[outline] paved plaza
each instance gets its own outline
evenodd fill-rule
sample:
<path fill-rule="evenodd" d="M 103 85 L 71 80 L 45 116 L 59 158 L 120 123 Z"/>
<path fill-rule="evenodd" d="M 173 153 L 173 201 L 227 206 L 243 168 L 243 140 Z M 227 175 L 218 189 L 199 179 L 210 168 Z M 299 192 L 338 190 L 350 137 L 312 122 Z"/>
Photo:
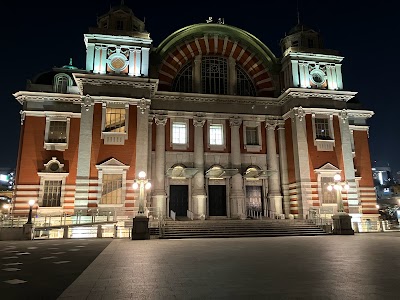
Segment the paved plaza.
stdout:
<path fill-rule="evenodd" d="M 352 236 L 267 237 L 259 238 L 244 238 L 152 240 L 104 239 L 81 240 L 87 247 L 100 240 L 110 244 L 97 244 L 98 248 L 106 247 L 80 275 L 59 295 L 58 300 L 74 299 L 242 299 L 398 299 L 397 286 L 400 278 L 398 252 L 400 248 L 400 233 L 365 233 Z M 49 259 L 34 262 L 38 268 L 37 276 L 42 276 L 41 265 L 46 263 Z M 30 295 L 31 297 L 17 299 L 57 299 Z M 63 281 L 63 274 L 54 273 L 56 280 Z M 1 292 L 7 291 L 6 283 L 2 282 Z M 23 286 L 28 283 L 20 283 L 12 286 Z M 2 263 L 9 259 L 2 259 Z"/>

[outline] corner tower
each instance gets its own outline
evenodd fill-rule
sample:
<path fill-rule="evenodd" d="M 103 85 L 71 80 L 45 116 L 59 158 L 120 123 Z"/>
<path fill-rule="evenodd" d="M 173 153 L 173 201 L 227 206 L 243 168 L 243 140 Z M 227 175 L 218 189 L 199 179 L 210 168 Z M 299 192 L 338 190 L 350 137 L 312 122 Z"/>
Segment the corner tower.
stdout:
<path fill-rule="evenodd" d="M 343 89 L 341 66 L 341 62 L 344 58 L 339 55 L 338 51 L 324 48 L 322 39 L 320 34 L 309 27 L 299 23 L 289 31 L 288 35 L 281 39 L 280 44 L 283 56 L 282 60 L 283 84 L 284 89 L 291 88 L 311 88 L 316 89 L 339 90 Z"/>
<path fill-rule="evenodd" d="M 148 76 L 149 62 L 149 53 L 152 41 L 149 33 L 145 31 L 145 26 L 144 22 L 137 18 L 129 7 L 125 6 L 122 1 L 121 5 L 110 8 L 109 12 L 99 17 L 97 21 L 97 27 L 89 28 L 89 33 L 84 35 L 84 39 L 86 47 L 86 70 L 93 73 L 100 74 L 126 74 L 130 76 Z"/>

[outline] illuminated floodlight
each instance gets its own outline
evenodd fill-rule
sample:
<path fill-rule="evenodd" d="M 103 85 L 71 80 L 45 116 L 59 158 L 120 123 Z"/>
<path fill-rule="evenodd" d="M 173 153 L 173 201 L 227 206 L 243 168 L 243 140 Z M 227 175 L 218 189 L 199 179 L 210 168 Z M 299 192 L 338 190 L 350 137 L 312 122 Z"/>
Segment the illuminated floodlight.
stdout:
<path fill-rule="evenodd" d="M 340 181 L 341 179 L 341 175 L 339 174 L 335 174 L 334 177 L 335 182 L 336 181 Z"/>
<path fill-rule="evenodd" d="M 140 171 L 138 175 L 140 179 L 145 179 L 146 177 L 146 172 L 142 171 Z"/>
<path fill-rule="evenodd" d="M 132 187 L 135 191 L 136 190 L 139 188 L 139 184 L 135 181 L 132 185 Z"/>
<path fill-rule="evenodd" d="M 30 204 L 28 205 L 32 207 L 35 203 L 36 201 L 32 199 L 30 200 L 29 200 L 28 204 Z"/>
<path fill-rule="evenodd" d="M 151 187 L 151 182 L 147 182 L 145 185 L 145 189 L 149 190 Z"/>
<path fill-rule="evenodd" d="M 8 182 L 9 180 L 9 176 L 4 174 L 0 174 L 0 181 L 4 182 Z"/>

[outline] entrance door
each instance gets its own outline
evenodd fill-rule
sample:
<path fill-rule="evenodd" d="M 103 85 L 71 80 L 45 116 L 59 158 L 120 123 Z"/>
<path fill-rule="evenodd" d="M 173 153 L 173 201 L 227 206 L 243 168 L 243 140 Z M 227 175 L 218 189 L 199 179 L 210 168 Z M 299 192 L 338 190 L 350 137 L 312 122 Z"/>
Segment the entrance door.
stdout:
<path fill-rule="evenodd" d="M 176 216 L 187 216 L 188 204 L 188 186 L 186 185 L 170 185 L 169 207 L 169 209 L 174 211 L 176 214 Z"/>
<path fill-rule="evenodd" d="M 262 186 L 246 186 L 246 210 L 248 211 L 250 210 L 263 213 L 262 189 Z"/>
<path fill-rule="evenodd" d="M 226 186 L 224 185 L 209 185 L 208 187 L 209 211 L 209 216 L 227 216 L 226 205 Z"/>

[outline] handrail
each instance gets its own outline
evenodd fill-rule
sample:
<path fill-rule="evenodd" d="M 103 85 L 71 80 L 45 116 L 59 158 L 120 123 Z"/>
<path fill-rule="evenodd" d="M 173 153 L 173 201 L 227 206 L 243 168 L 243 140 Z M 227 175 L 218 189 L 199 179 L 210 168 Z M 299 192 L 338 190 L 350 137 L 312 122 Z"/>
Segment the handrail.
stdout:
<path fill-rule="evenodd" d="M 170 212 L 171 217 L 175 222 L 176 218 L 176 211 L 175 213 L 172 209 Z"/>
<path fill-rule="evenodd" d="M 195 219 L 194 218 L 194 213 L 192 211 L 188 210 L 187 211 L 187 217 L 191 220 Z"/>

